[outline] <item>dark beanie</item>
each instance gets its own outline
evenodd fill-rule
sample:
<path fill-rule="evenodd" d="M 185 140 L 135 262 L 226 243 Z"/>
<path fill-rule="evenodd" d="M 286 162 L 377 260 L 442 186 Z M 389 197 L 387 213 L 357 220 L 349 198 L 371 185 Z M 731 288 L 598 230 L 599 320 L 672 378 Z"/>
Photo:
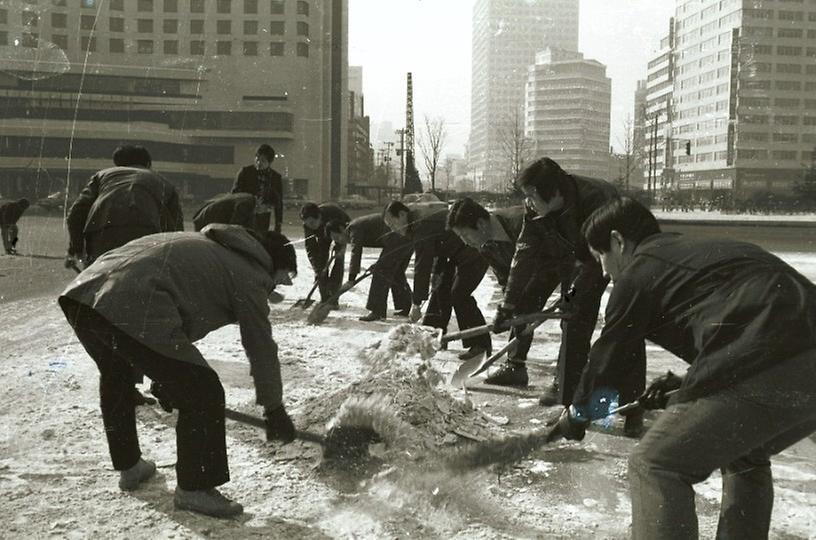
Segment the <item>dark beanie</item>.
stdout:
<path fill-rule="evenodd" d="M 297 262 L 295 250 L 286 236 L 273 231 L 268 231 L 265 235 L 261 242 L 267 252 L 272 260 L 273 272 L 279 269 L 286 270 L 293 274 L 297 274 Z"/>

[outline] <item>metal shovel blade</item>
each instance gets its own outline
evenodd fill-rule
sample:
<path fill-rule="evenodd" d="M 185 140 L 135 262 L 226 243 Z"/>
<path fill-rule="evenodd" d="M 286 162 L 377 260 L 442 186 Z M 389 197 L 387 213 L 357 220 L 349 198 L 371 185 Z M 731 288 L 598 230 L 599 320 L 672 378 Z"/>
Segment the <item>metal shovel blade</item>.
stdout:
<path fill-rule="evenodd" d="M 487 355 L 487 352 L 486 352 L 474 357 L 463 362 L 452 376 L 450 380 L 450 385 L 456 387 L 461 387 L 469 377 L 471 372 L 477 369 L 482 363 Z"/>
<path fill-rule="evenodd" d="M 307 309 L 313 305 L 316 300 L 306 298 L 304 299 L 300 299 L 295 302 L 289 309 L 299 308 L 303 309 Z"/>

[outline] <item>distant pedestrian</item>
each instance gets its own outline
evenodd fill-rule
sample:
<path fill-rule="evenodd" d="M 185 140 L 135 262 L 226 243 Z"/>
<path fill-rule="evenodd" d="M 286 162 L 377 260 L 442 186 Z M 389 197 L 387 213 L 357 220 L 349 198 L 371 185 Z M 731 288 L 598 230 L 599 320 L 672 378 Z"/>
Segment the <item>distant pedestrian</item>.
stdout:
<path fill-rule="evenodd" d="M 274 224 L 273 229 L 276 233 L 281 231 L 283 215 L 283 183 L 281 175 L 270 166 L 276 157 L 275 151 L 269 144 L 262 144 L 257 148 L 254 164 L 243 167 L 238 173 L 231 193 L 247 193 L 252 195 L 256 198 L 255 215 L 255 227 L 258 232 L 264 232 L 270 229 L 270 225 Z"/>
<path fill-rule="evenodd" d="M 283 405 L 278 347 L 272 337 L 267 296 L 276 284 L 289 284 L 296 271 L 295 251 L 284 236 L 272 232 L 262 240 L 243 227 L 213 224 L 199 232 L 175 232 L 145 236 L 104 254 L 71 283 L 59 298 L 59 304 L 85 350 L 97 365 L 100 373 L 100 407 L 113 468 L 120 472 L 119 487 L 127 491 L 136 489 L 155 473 L 156 464 L 142 458 L 133 401 L 128 392 L 133 368 L 143 371 L 154 381 L 154 392 L 165 409 L 179 409 L 176 430 L 176 464 L 177 484 L 174 500 L 176 507 L 218 517 L 229 517 L 242 513 L 243 507 L 222 495 L 215 487 L 229 481 L 225 431 L 225 394 L 220 379 L 193 343 L 215 330 L 237 322 L 254 382 L 256 403 L 264 408 L 267 439 L 294 440 L 296 430 Z"/>
<path fill-rule="evenodd" d="M 14 201 L 6 201 L 0 202 L 0 233 L 6 254 L 13 255 L 17 255 L 17 247 L 19 230 L 17 224 L 22 215 L 29 206 L 29 201 L 24 198 Z"/>
<path fill-rule="evenodd" d="M 246 193 L 225 193 L 207 200 L 195 214 L 193 220 L 194 230 L 199 231 L 209 224 L 216 223 L 239 225 L 249 229 L 255 229 L 255 212 L 256 200 L 254 196 Z"/>
<path fill-rule="evenodd" d="M 318 205 L 310 201 L 302 206 L 300 214 L 304 229 L 305 246 L 308 258 L 312 267 L 321 297 L 321 302 L 327 302 L 339 289 L 343 279 L 344 269 L 345 245 L 334 244 L 326 229 L 326 225 L 332 221 L 339 222 L 344 228 L 350 221 L 348 214 L 335 203 L 325 203 Z M 338 303 L 336 299 L 332 302 L 333 307 L 337 307 Z"/>
<path fill-rule="evenodd" d="M 391 231 L 384 222 L 381 213 L 376 213 L 354 219 L 345 227 L 341 221 L 331 221 L 327 223 L 326 229 L 335 245 L 351 245 L 351 259 L 349 265 L 348 281 L 353 282 L 361 270 L 361 260 L 364 248 L 381 248 L 380 255 L 375 263 L 370 285 L 366 307 L 370 311 L 367 315 L 360 317 L 361 321 L 368 322 L 387 319 L 388 294 L 390 289 L 397 316 L 409 316 L 411 304 L 411 289 L 405 275 L 412 253 L 412 246 L 406 238 Z"/>

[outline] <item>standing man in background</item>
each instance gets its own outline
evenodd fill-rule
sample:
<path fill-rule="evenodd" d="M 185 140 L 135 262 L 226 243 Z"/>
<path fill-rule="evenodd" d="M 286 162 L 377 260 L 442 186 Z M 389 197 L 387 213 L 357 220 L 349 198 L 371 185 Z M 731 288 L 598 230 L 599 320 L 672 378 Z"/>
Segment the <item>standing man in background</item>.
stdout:
<path fill-rule="evenodd" d="M 254 164 L 243 167 L 238 173 L 231 193 L 248 193 L 256 197 L 255 214 L 255 228 L 260 234 L 270 229 L 270 224 L 274 223 L 274 231 L 280 233 L 283 215 L 283 187 L 281 175 L 270 166 L 275 158 L 275 151 L 269 144 L 262 144 L 257 148 Z"/>

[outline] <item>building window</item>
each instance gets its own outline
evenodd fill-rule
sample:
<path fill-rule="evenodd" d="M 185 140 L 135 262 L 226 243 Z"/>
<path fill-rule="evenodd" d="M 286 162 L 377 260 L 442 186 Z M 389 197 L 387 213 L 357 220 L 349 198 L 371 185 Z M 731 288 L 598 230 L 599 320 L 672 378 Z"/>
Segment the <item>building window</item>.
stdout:
<path fill-rule="evenodd" d="M 67 14 L 63 13 L 51 13 L 51 24 L 52 28 L 67 28 Z"/>
<path fill-rule="evenodd" d="M 0 24 L 7 24 L 8 18 L 8 13 L 6 9 L 0 9 Z"/>
<path fill-rule="evenodd" d="M 137 29 L 138 33 L 153 33 L 153 19 L 137 19 Z"/>
<path fill-rule="evenodd" d="M 302 0 L 298 0 L 297 5 L 297 14 L 300 15 L 308 16 L 309 14 L 310 9 L 309 4 L 307 1 Z"/>
<path fill-rule="evenodd" d="M 204 20 L 190 20 L 190 34 L 204 34 Z"/>
<path fill-rule="evenodd" d="M 151 40 L 137 40 L 137 50 L 138 54 L 153 54 L 154 48 L 154 42 Z"/>
<path fill-rule="evenodd" d="M 37 27 L 39 20 L 39 15 L 35 12 L 25 10 L 21 12 L 22 24 L 25 26 L 32 26 Z"/>
<path fill-rule="evenodd" d="M 164 0 L 163 9 L 164 13 L 178 13 L 178 0 Z M 169 54 L 178 54 L 176 53 L 166 53 Z"/>
<path fill-rule="evenodd" d="M 258 42 L 254 41 L 244 41 L 243 44 L 243 56 L 258 56 Z"/>
<path fill-rule="evenodd" d="M 283 35 L 285 28 L 285 23 L 282 21 L 270 21 L 270 27 L 269 31 L 270 35 Z"/>
<path fill-rule="evenodd" d="M 773 142 L 792 143 L 798 143 L 798 135 L 793 133 L 773 133 Z"/>
<path fill-rule="evenodd" d="M 776 80 L 775 85 L 776 89 L 780 90 L 791 91 L 801 91 L 801 81 L 794 81 Z"/>
<path fill-rule="evenodd" d="M 68 50 L 68 39 L 67 35 L 52 35 L 51 40 L 55 45 L 64 50 Z"/>
<path fill-rule="evenodd" d="M 8 45 L 8 33 L 5 31 L 0 31 L 0 45 Z"/>
<path fill-rule="evenodd" d="M 284 0 L 270 0 L 270 14 L 284 14 Z"/>
<path fill-rule="evenodd" d="M 309 57 L 309 44 L 307 43 L 296 43 L 297 47 L 296 52 L 297 50 L 297 56 L 302 57 Z"/>
<path fill-rule="evenodd" d="M 142 12 L 152 12 L 154 7 L 153 0 L 138 0 L 137 5 L 137 11 Z"/>
<path fill-rule="evenodd" d="M 776 69 L 776 73 L 797 73 L 795 74 L 801 73 L 803 67 L 799 64 L 777 64 Z"/>
<path fill-rule="evenodd" d="M 65 7 L 67 4 L 67 0 L 52 0 L 52 5 L 58 7 Z"/>
<path fill-rule="evenodd" d="M 124 18 L 116 17 L 111 17 L 109 20 L 109 30 L 112 32 L 124 32 L 125 27 L 124 22 Z"/>
<path fill-rule="evenodd" d="M 778 115 L 774 117 L 774 124 L 779 125 L 798 125 L 798 116 Z"/>
<path fill-rule="evenodd" d="M 222 14 L 229 14 L 231 11 L 231 0 L 217 0 L 216 7 L 217 13 Z"/>
<path fill-rule="evenodd" d="M 204 13 L 205 4 L 204 0 L 190 0 L 190 11 L 193 13 Z"/>
<path fill-rule="evenodd" d="M 802 53 L 802 47 L 784 46 L 777 46 L 777 54 L 781 56 L 800 56 Z"/>
<path fill-rule="evenodd" d="M 96 52 L 96 38 L 94 37 L 92 38 L 88 36 L 81 36 L 81 49 L 84 53 L 85 51 L 90 52 Z"/>
<path fill-rule="evenodd" d="M 297 24 L 297 35 L 301 36 L 305 36 L 308 37 L 309 35 L 309 27 L 308 23 L 300 21 L 298 21 Z"/>
<path fill-rule="evenodd" d="M 163 32 L 167 34 L 176 34 L 178 31 L 178 19 L 165 19 L 163 22 Z"/>
<path fill-rule="evenodd" d="M 109 41 L 109 53 L 124 53 L 125 51 L 124 39 L 120 38 L 111 38 Z"/>
<path fill-rule="evenodd" d="M 80 20 L 80 28 L 83 30 L 93 30 L 95 22 L 95 16 L 89 15 L 81 15 Z"/>
<path fill-rule="evenodd" d="M 231 46 L 233 44 L 229 41 L 216 41 L 216 54 L 219 56 L 227 56 L 231 55 Z"/>
<path fill-rule="evenodd" d="M 285 46 L 284 42 L 270 42 L 270 56 L 284 56 L 285 50 Z"/>
<path fill-rule="evenodd" d="M 776 150 L 771 153 L 774 160 L 797 160 L 797 152 L 795 151 L 780 150 Z"/>
<path fill-rule="evenodd" d="M 799 11 L 793 11 L 779 10 L 777 15 L 779 20 L 798 21 L 803 21 L 803 12 Z"/>
<path fill-rule="evenodd" d="M 803 29 L 779 28 L 777 32 L 777 37 L 784 38 L 801 38 L 803 35 Z"/>
<path fill-rule="evenodd" d="M 258 14 L 258 0 L 244 0 L 244 14 Z"/>
<path fill-rule="evenodd" d="M 166 55 L 177 55 L 179 49 L 177 40 L 165 40 L 163 44 L 163 53 Z"/>
<path fill-rule="evenodd" d="M 258 22 L 255 20 L 245 20 L 243 23 L 243 31 L 244 35 L 256 35 L 258 32 Z"/>
<path fill-rule="evenodd" d="M 80 4 L 82 8 L 93 8 L 97 7 L 97 0 L 81 0 Z"/>
<path fill-rule="evenodd" d="M 775 105 L 780 108 L 784 108 L 793 109 L 799 108 L 800 104 L 800 100 L 796 98 L 775 98 Z"/>
<path fill-rule="evenodd" d="M 190 43 L 190 54 L 192 55 L 203 56 L 205 53 L 205 42 L 202 40 L 192 40 Z"/>
<path fill-rule="evenodd" d="M 115 11 L 124 11 L 124 0 L 110 0 L 110 10 Z"/>
<path fill-rule="evenodd" d="M 231 34 L 231 20 L 217 20 L 217 33 L 221 35 L 227 35 Z"/>

